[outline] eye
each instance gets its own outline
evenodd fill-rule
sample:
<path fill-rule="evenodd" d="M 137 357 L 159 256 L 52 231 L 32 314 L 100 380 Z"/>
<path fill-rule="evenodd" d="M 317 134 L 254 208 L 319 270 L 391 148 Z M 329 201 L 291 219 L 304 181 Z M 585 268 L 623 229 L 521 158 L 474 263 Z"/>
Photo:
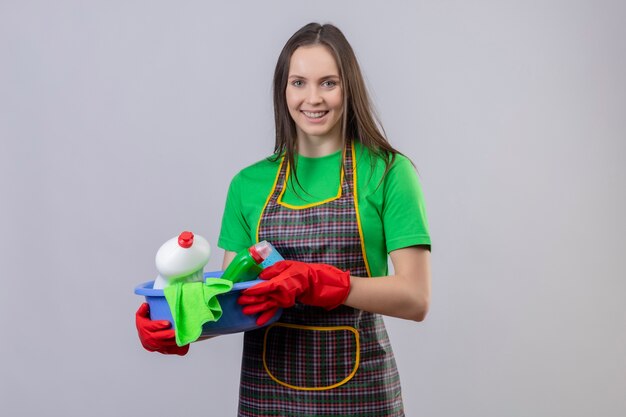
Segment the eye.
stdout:
<path fill-rule="evenodd" d="M 322 83 L 322 86 L 329 88 L 335 87 L 338 83 L 335 81 L 331 80 L 327 80 Z"/>
<path fill-rule="evenodd" d="M 296 87 L 300 87 L 304 84 L 302 80 L 294 80 L 291 82 L 291 86 L 292 85 Z"/>

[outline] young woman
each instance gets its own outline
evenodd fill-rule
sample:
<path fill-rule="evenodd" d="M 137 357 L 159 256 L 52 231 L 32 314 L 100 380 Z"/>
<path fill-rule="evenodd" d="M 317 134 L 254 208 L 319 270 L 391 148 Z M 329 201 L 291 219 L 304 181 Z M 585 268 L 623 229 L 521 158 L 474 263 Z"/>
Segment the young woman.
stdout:
<path fill-rule="evenodd" d="M 237 252 L 263 239 L 272 243 L 286 260 L 264 270 L 260 277 L 267 281 L 245 291 L 239 300 L 247 314 L 259 314 L 258 324 L 266 323 L 280 307 L 284 309 L 279 322 L 245 334 L 240 389 L 239 416 L 404 416 L 398 372 L 381 315 L 420 321 L 426 316 L 430 297 L 430 239 L 421 189 L 412 163 L 389 144 L 374 117 L 363 78 L 351 46 L 336 26 L 311 23 L 298 30 L 283 47 L 274 74 L 274 101 L 276 137 L 274 155 L 240 171 L 230 184 L 218 246 L 224 249 L 224 269 Z M 166 353 L 186 354 L 188 346 L 181 348 L 172 343 L 173 331 L 148 320 L 147 307 L 141 307 L 137 315 L 139 334 L 145 348 Z M 393 263 L 394 275 L 388 275 L 387 254 Z"/>

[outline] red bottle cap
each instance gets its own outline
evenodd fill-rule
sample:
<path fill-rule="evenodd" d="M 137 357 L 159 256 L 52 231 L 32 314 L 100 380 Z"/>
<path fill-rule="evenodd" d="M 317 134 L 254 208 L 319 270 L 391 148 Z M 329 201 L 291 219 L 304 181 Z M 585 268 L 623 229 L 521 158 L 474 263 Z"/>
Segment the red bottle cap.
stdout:
<path fill-rule="evenodd" d="M 194 237 L 193 233 L 188 231 L 184 231 L 179 235 L 178 242 L 179 246 L 186 249 L 192 246 Z"/>
<path fill-rule="evenodd" d="M 264 260 L 264 259 L 258 252 L 255 247 L 256 246 L 252 246 L 249 248 L 249 252 L 253 259 L 257 264 L 261 264 Z"/>

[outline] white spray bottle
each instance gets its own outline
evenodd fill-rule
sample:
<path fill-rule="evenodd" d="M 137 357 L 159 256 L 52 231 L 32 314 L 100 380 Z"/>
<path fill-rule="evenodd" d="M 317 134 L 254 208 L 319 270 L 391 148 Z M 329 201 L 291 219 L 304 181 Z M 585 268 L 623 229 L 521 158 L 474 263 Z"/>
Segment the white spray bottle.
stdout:
<path fill-rule="evenodd" d="M 169 240 L 160 247 L 155 258 L 158 275 L 153 285 L 153 289 L 162 289 L 170 284 L 174 282 L 204 282 L 203 274 L 205 265 L 209 262 L 211 247 L 207 240 L 200 236 L 188 231 L 184 231 L 180 235 Z"/>

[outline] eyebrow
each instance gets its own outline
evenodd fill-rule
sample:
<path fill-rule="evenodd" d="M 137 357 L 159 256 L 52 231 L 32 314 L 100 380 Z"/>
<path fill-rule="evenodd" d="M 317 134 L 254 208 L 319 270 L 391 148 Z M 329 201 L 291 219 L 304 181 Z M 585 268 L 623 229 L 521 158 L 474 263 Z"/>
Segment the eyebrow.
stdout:
<path fill-rule="evenodd" d="M 334 78 L 339 79 L 341 78 L 337 75 L 327 75 L 319 78 L 320 80 L 325 79 Z M 288 77 L 289 78 L 294 78 L 307 79 L 306 77 L 295 74 L 293 74 Z"/>

